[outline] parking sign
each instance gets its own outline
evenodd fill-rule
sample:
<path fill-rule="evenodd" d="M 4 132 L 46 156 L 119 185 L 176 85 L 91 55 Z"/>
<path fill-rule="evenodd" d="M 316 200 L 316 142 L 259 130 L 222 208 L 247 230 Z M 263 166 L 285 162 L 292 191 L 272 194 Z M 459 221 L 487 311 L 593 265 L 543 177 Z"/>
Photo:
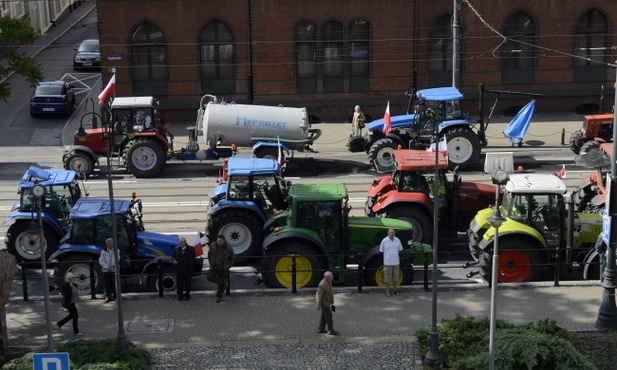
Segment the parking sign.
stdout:
<path fill-rule="evenodd" d="M 610 238 L 611 218 L 606 210 L 602 211 L 603 221 L 602 231 L 603 241 L 607 244 L 605 245 L 609 245 Z"/>
<path fill-rule="evenodd" d="M 33 370 L 70 370 L 69 355 L 68 353 L 34 353 L 33 356 Z"/>

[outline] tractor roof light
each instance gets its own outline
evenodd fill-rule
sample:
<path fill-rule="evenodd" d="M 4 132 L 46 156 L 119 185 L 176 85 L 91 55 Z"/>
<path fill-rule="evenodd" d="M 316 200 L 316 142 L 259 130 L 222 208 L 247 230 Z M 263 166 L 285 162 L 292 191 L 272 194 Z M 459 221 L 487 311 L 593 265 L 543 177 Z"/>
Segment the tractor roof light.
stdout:
<path fill-rule="evenodd" d="M 498 169 L 493 172 L 492 180 L 493 184 L 500 186 L 501 186 L 505 185 L 508 181 L 509 180 L 509 176 L 508 172 L 504 170 Z"/>

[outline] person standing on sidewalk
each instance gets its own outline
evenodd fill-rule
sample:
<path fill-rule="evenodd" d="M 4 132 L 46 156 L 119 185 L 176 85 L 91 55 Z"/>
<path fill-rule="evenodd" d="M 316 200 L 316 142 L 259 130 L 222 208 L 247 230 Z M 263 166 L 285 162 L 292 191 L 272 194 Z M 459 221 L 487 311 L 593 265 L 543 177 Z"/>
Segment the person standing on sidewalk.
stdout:
<path fill-rule="evenodd" d="M 75 282 L 75 275 L 69 272 L 65 276 L 65 283 L 62 288 L 62 306 L 68 310 L 69 314 L 64 318 L 56 323 L 57 330 L 61 331 L 62 326 L 72 319 L 73 323 L 73 332 L 76 336 L 80 336 L 84 335 L 80 333 L 78 326 L 78 319 L 79 317 L 76 306 L 76 302 L 78 298 L 78 288 Z"/>
<path fill-rule="evenodd" d="M 185 238 L 181 237 L 179 240 L 179 245 L 173 250 L 173 261 L 176 266 L 177 284 L 177 288 L 178 302 L 183 300 L 190 301 L 191 283 L 192 275 L 195 257 L 194 250 L 193 248 L 187 245 Z"/>
<path fill-rule="evenodd" d="M 104 304 L 116 300 L 116 288 L 115 283 L 116 259 L 114 258 L 113 239 L 108 237 L 105 242 L 106 249 L 101 250 L 99 259 L 99 263 L 103 272 L 103 278 L 105 294 L 106 298 Z M 120 262 L 120 256 L 118 252 L 117 261 Z"/>
<path fill-rule="evenodd" d="M 388 236 L 383 239 L 380 245 L 379 251 L 383 254 L 384 273 L 384 277 L 386 285 L 386 295 L 390 297 L 390 283 L 392 283 L 394 288 L 394 294 L 398 296 L 400 294 L 397 289 L 400 270 L 400 263 L 399 252 L 403 250 L 402 244 L 399 238 L 396 237 L 394 229 L 388 229 Z"/>
<path fill-rule="evenodd" d="M 317 310 L 321 312 L 318 329 L 318 333 L 327 333 L 330 335 L 337 335 L 340 333 L 334 329 L 333 325 L 332 310 L 334 306 L 334 300 L 332 287 L 333 275 L 331 271 L 326 271 L 323 278 L 319 284 L 316 294 L 316 298 Z M 327 324 L 328 331 L 325 330 Z"/>
<path fill-rule="evenodd" d="M 222 302 L 223 298 L 222 298 L 227 286 L 230 267 L 231 268 L 235 261 L 235 254 L 233 248 L 227 244 L 224 235 L 218 235 L 216 241 L 210 245 L 208 252 L 208 259 L 210 266 L 208 273 L 208 280 L 219 285 L 216 294 L 216 303 Z"/>
<path fill-rule="evenodd" d="M 354 136 L 357 137 L 362 137 L 362 130 L 365 126 L 365 116 L 363 112 L 362 113 L 361 108 L 359 105 L 355 105 L 354 111 L 352 119 L 352 129 L 354 132 Z"/>

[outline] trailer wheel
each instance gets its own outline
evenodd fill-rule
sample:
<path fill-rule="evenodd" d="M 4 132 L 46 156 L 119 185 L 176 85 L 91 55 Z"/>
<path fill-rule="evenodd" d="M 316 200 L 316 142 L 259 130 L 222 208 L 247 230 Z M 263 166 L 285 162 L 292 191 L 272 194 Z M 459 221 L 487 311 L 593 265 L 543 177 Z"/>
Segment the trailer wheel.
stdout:
<path fill-rule="evenodd" d="M 30 241 L 26 232 L 29 226 L 30 220 L 18 220 L 7 230 L 7 248 L 10 253 L 15 256 L 18 263 L 25 262 L 33 262 L 38 263 L 41 259 L 41 241 Z M 61 236 L 57 234 L 55 230 L 47 224 L 43 224 L 43 232 L 42 245 L 48 259 L 58 248 L 58 244 Z"/>
<path fill-rule="evenodd" d="M 574 132 L 573 132 L 570 137 L 569 142 L 570 149 L 576 154 L 580 154 L 580 149 L 586 140 L 586 139 L 583 135 L 583 134 L 582 130 L 578 130 Z"/>
<path fill-rule="evenodd" d="M 394 142 L 391 138 L 382 138 L 373 143 L 370 148 L 368 152 L 369 160 L 371 165 L 376 171 L 381 172 L 392 172 L 395 168 L 395 163 L 393 155 L 393 151 L 398 148 L 398 144 Z"/>
<path fill-rule="evenodd" d="M 284 241 L 285 244 L 278 247 L 273 250 L 272 254 L 265 257 L 264 269 L 262 273 L 266 286 L 277 288 L 292 288 L 292 255 L 295 255 L 296 267 L 296 288 L 309 287 L 314 287 L 318 285 L 326 268 L 326 264 L 320 258 L 315 250 L 310 243 L 303 241 Z"/>
<path fill-rule="evenodd" d="M 94 259 L 93 268 L 95 284 L 95 293 L 103 293 L 103 274 L 97 258 L 93 255 L 75 255 L 69 254 L 62 257 L 62 258 L 59 262 L 59 267 L 54 268 L 54 277 L 57 283 L 64 282 L 65 273 L 72 272 L 75 276 L 75 282 L 78 288 L 78 295 L 90 295 L 91 291 L 90 266 L 90 260 Z"/>
<path fill-rule="evenodd" d="M 412 236 L 411 240 L 414 242 L 431 243 L 433 238 L 433 224 L 432 220 L 424 210 L 417 206 L 407 207 L 399 207 L 401 206 L 387 210 L 383 213 L 383 217 L 392 218 L 408 222 L 412 224 Z"/>
<path fill-rule="evenodd" d="M 386 285 L 384 274 L 384 270 L 383 259 L 379 256 L 374 256 L 364 265 L 364 277 L 366 285 L 371 286 L 376 286 L 385 287 Z M 409 285 L 413 282 L 413 266 L 410 260 L 405 257 L 401 257 L 400 264 L 399 279 L 397 283 L 398 286 Z"/>
<path fill-rule="evenodd" d="M 227 244 L 233 248 L 236 258 L 236 263 L 243 263 L 253 258 L 261 256 L 261 251 L 263 235 L 263 223 L 254 213 L 240 210 L 228 210 L 222 209 L 209 220 L 207 224 L 206 233 L 208 240 L 212 242 L 216 240 L 217 236 L 221 234 L 225 236 Z"/>
<path fill-rule="evenodd" d="M 542 268 L 540 258 L 537 250 L 531 250 L 532 246 L 527 243 L 507 239 L 503 241 L 500 241 L 498 262 L 499 260 L 498 280 L 503 283 L 524 282 L 530 282 L 540 280 Z"/>
<path fill-rule="evenodd" d="M 162 147 L 155 141 L 147 139 L 137 139 L 128 143 L 124 151 L 124 164 L 127 170 L 137 178 L 147 178 L 155 176 L 162 171 L 166 161 L 165 153 Z"/>
<path fill-rule="evenodd" d="M 64 164 L 65 170 L 71 170 L 77 172 L 81 176 L 87 178 L 93 173 L 94 167 L 94 159 L 89 155 L 83 152 L 78 151 L 76 152 L 72 152 L 67 158 Z"/>
<path fill-rule="evenodd" d="M 481 144 L 476 134 L 469 127 L 456 127 L 451 129 L 447 129 L 444 134 L 446 138 L 447 144 L 448 163 L 450 168 L 453 169 L 457 166 L 464 168 L 468 168 L 474 165 L 477 160 L 479 159 L 481 150 Z"/>

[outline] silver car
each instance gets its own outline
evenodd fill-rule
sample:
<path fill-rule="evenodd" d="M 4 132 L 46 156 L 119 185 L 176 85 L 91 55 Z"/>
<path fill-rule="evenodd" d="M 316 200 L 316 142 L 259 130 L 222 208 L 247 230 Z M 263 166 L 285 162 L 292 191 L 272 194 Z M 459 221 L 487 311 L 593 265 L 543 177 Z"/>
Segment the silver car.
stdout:
<path fill-rule="evenodd" d="M 73 69 L 100 68 L 101 64 L 99 40 L 93 39 L 87 39 L 82 42 L 76 50 L 76 52 L 73 58 Z"/>

